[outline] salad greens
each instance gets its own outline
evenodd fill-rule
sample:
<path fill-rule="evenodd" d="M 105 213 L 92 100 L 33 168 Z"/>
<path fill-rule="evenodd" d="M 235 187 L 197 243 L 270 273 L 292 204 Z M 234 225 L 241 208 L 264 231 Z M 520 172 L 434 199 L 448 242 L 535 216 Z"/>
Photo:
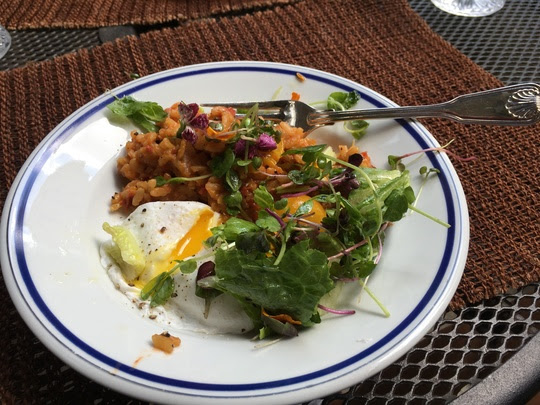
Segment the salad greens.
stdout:
<path fill-rule="evenodd" d="M 384 237 L 383 232 L 387 224 L 401 219 L 414 199 L 414 193 L 410 185 L 408 171 L 374 169 L 361 167 L 338 159 L 325 153 L 326 144 L 288 150 L 286 154 L 301 154 L 304 166 L 288 175 L 295 188 L 293 196 L 313 194 L 292 213 L 287 209 L 287 200 L 292 197 L 287 188 L 280 190 L 281 194 L 274 196 L 262 183 L 254 192 L 254 199 L 260 209 L 256 221 L 233 217 L 212 230 L 212 236 L 204 243 L 215 250 L 213 271 L 204 277 L 199 277 L 197 295 L 209 300 L 222 293 L 230 294 L 241 304 L 257 328 L 265 328 L 264 336 L 274 333 L 290 336 L 300 327 L 308 327 L 319 322 L 318 303 L 340 281 L 360 280 L 370 275 L 376 266 Z M 309 220 L 314 201 L 327 205 L 326 216 L 320 225 Z M 155 293 L 160 302 L 164 294 L 158 289 Z M 193 267 L 186 271 L 177 266 L 173 271 L 193 272 Z M 160 284 L 161 279 L 155 281 L 150 288 Z M 226 164 L 227 170 L 233 170 L 233 165 Z M 169 284 L 163 284 L 163 288 L 168 292 Z M 286 321 L 279 320 L 284 316 L 291 317 Z"/>
<path fill-rule="evenodd" d="M 258 109 L 256 105 L 230 129 L 224 152 L 213 157 L 209 163 L 211 175 L 220 178 L 227 191 L 225 201 L 230 218 L 224 223 L 212 229 L 212 236 L 204 242 L 213 252 L 207 261 L 197 268 L 199 257 L 177 262 L 172 269 L 155 277 L 141 290 L 141 300 L 151 299 L 151 306 L 164 304 L 174 292 L 174 273 L 197 273 L 196 295 L 205 299 L 208 309 L 213 298 L 221 294 L 227 294 L 235 298 L 252 320 L 261 338 L 273 334 L 293 336 L 301 329 L 320 322 L 319 310 L 340 313 L 354 313 L 346 310 L 334 310 L 319 303 L 342 282 L 356 281 L 365 287 L 364 279 L 372 273 L 381 257 L 385 230 L 389 224 L 401 220 L 409 208 L 428 216 L 413 206 L 415 194 L 410 185 L 410 174 L 401 163 L 402 157 L 389 157 L 390 170 L 362 166 L 363 156 L 355 153 L 345 161 L 336 158 L 325 144 L 285 150 L 283 155 L 300 157 L 286 175 L 286 181 L 270 190 L 265 181 L 261 181 L 251 195 L 258 210 L 255 221 L 243 209 L 244 195 L 241 190 L 250 167 L 256 170 L 261 164 L 261 155 L 276 148 L 282 136 L 272 122 L 265 121 L 258 116 Z M 136 101 L 130 97 L 115 100 L 109 107 L 113 112 L 130 117 L 143 127 L 151 127 L 163 117 L 164 111 L 154 103 Z M 359 101 L 357 92 L 334 92 L 327 99 L 328 108 L 339 110 L 351 108 Z M 351 121 L 346 128 L 357 140 L 366 132 L 366 121 Z M 158 185 L 193 180 L 184 178 L 157 178 Z M 316 205 L 326 213 L 321 220 L 314 220 Z M 208 128 L 219 129 L 219 123 L 206 121 Z M 301 203 L 291 210 L 291 202 L 299 199 Z M 426 177 L 435 171 L 425 169 L 421 174 Z M 189 119 L 199 119 L 194 113 Z"/>
<path fill-rule="evenodd" d="M 311 324 L 314 310 L 322 296 L 332 289 L 333 283 L 329 275 L 326 255 L 318 250 L 309 248 L 309 241 L 306 240 L 293 245 L 287 249 L 282 260 L 276 265 L 273 257 L 266 254 L 269 250 L 267 245 L 262 249 L 256 241 L 242 249 L 237 244 L 235 249 L 217 249 L 215 260 L 215 275 L 204 279 L 204 283 L 199 283 L 207 288 L 213 288 L 232 295 L 247 306 L 258 306 L 277 314 L 288 314 L 303 325 L 307 326 Z M 237 235 L 237 242 L 241 236 Z M 261 318 L 259 313 L 256 318 Z"/>
<path fill-rule="evenodd" d="M 295 195 L 306 193 L 313 194 L 292 213 L 285 209 L 290 194 L 286 188 L 275 198 L 262 184 L 254 191 L 254 198 L 260 209 L 258 219 L 254 222 L 234 217 L 212 230 L 213 236 L 205 242 L 207 246 L 215 248 L 215 273 L 199 280 L 198 285 L 205 289 L 212 289 L 232 295 L 241 303 L 257 327 L 269 329 L 275 333 L 291 333 L 291 327 L 283 328 L 283 321 L 269 320 L 262 312 L 279 316 L 286 315 L 299 322 L 300 327 L 308 327 L 320 321 L 317 310 L 319 301 L 341 280 L 359 280 L 370 275 L 376 265 L 383 239 L 383 232 L 388 222 L 398 221 L 408 209 L 408 204 L 414 201 L 414 192 L 410 188 L 408 171 L 384 170 L 360 167 L 325 154 L 326 145 L 317 145 L 288 151 L 285 153 L 301 155 L 304 165 L 298 173 L 310 173 L 299 179 L 297 172 L 288 175 L 295 179 Z M 320 225 L 309 221 L 314 201 L 327 205 L 326 216 Z M 332 163 L 340 163 L 339 167 Z"/>
<path fill-rule="evenodd" d="M 161 106 L 154 102 L 143 101 L 139 101 L 130 96 L 124 96 L 124 97 L 114 99 L 116 100 L 107 106 L 114 114 L 130 118 L 135 124 L 139 126 L 147 132 L 156 131 L 159 129 L 156 124 L 166 118 L 167 114 Z"/>

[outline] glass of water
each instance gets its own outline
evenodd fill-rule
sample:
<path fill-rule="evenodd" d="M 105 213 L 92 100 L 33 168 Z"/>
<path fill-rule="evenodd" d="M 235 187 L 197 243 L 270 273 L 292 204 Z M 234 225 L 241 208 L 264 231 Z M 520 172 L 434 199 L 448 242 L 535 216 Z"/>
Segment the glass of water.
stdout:
<path fill-rule="evenodd" d="M 11 45 L 11 37 L 7 31 L 4 27 L 0 25 L 0 59 L 7 53 Z"/>
<path fill-rule="evenodd" d="M 505 0 L 431 0 L 433 4 L 444 11 L 452 14 L 471 17 L 477 17 L 490 15 L 500 10 L 504 6 Z"/>

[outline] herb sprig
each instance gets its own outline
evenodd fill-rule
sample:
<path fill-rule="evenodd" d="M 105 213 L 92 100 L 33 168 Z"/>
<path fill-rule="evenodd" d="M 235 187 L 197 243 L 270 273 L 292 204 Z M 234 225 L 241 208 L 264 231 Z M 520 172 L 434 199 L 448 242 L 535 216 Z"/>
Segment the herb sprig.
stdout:
<path fill-rule="evenodd" d="M 139 101 L 131 96 L 124 96 L 121 98 L 115 97 L 115 101 L 108 105 L 107 107 L 115 114 L 129 118 L 137 125 L 148 132 L 155 132 L 159 130 L 159 128 L 156 124 L 164 120 L 167 116 L 167 114 L 161 106 L 155 102 L 145 101 Z"/>

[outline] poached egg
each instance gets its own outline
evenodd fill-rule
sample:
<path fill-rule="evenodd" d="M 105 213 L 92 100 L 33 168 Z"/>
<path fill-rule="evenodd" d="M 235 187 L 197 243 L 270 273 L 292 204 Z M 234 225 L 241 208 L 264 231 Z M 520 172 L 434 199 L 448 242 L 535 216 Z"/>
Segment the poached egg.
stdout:
<path fill-rule="evenodd" d="M 115 287 L 122 292 L 143 316 L 179 330 L 187 330 L 212 334 L 231 333 L 243 333 L 253 329 L 253 323 L 235 299 L 224 293 L 213 299 L 205 318 L 205 300 L 195 295 L 197 270 L 190 274 L 178 273 L 174 275 L 175 289 L 172 297 L 163 305 L 152 308 L 148 301 L 141 300 L 140 295 L 141 289 L 151 280 L 163 272 L 167 272 L 180 260 L 201 256 L 206 258 L 199 261 L 198 265 L 213 258 L 212 251 L 203 245 L 204 240 L 212 235 L 211 228 L 220 224 L 221 216 L 202 203 L 190 201 L 148 202 L 138 207 L 119 225 L 113 226 L 104 223 L 104 229 L 113 237 L 100 246 L 101 261 Z"/>

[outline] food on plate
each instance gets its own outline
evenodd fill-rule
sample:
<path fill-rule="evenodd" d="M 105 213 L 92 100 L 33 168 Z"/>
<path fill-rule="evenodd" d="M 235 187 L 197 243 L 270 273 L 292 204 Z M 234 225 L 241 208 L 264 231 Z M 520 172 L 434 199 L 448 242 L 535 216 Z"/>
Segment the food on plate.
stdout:
<path fill-rule="evenodd" d="M 181 339 L 172 335 L 168 332 L 164 332 L 160 334 L 156 334 L 152 335 L 152 341 L 154 348 L 163 351 L 167 353 L 172 353 L 175 348 L 180 346 L 181 342 Z"/>
<path fill-rule="evenodd" d="M 202 203 L 191 201 L 168 201 L 148 203 L 140 206 L 118 225 L 103 224 L 104 229 L 112 238 L 101 245 L 101 260 L 115 286 L 127 296 L 139 309 L 142 315 L 171 327 L 209 333 L 242 333 L 253 328 L 252 322 L 232 296 L 222 295 L 210 313 L 206 313 L 205 299 L 196 296 L 196 273 L 185 274 L 181 273 L 175 276 L 174 283 L 170 277 L 160 287 L 160 291 L 167 294 L 167 306 L 163 307 L 165 300 L 156 295 L 148 302 L 140 293 L 151 281 L 161 274 L 166 274 L 177 262 L 196 254 L 210 253 L 210 249 L 203 247 L 203 242 L 212 235 L 210 230 L 221 222 L 221 216 Z"/>
<path fill-rule="evenodd" d="M 130 117 L 143 131 L 133 131 L 124 153 L 117 161 L 118 172 L 128 183 L 112 197 L 111 210 L 131 214 L 120 226 L 103 225 L 113 239 L 101 247 L 104 261 L 114 282 L 153 317 L 174 318 L 180 327 L 212 333 L 240 333 L 254 329 L 260 338 L 273 334 L 295 336 L 299 330 L 319 323 L 324 313 L 352 314 L 355 310 L 338 308 L 340 292 L 345 284 L 354 285 L 358 294 L 381 258 L 385 232 L 391 224 L 401 219 L 415 200 L 408 171 L 403 168 L 381 169 L 373 167 L 368 154 L 356 145 L 340 145 L 336 150 L 305 137 L 302 130 L 281 122 L 266 121 L 260 117 L 256 105 L 240 117 L 232 108 L 216 107 L 206 114 L 197 104 L 176 103 L 165 111 L 155 103 L 138 101 L 127 95 L 108 106 L 114 113 Z M 358 101 L 358 93 L 335 92 L 328 97 L 327 109 L 349 109 Z M 368 127 L 365 121 L 350 121 L 343 128 L 359 140 Z"/>
<path fill-rule="evenodd" d="M 187 202 L 165 202 L 141 205 L 119 226 L 112 226 L 107 223 L 103 225 L 104 230 L 112 236 L 112 243 L 104 246 L 108 253 L 122 267 L 123 275 L 127 282 L 141 288 L 156 276 L 169 269 L 174 260 L 183 260 L 200 251 L 203 242 L 212 235 L 210 229 L 220 224 L 220 215 L 211 210 L 207 205 L 197 202 L 189 201 Z"/>

